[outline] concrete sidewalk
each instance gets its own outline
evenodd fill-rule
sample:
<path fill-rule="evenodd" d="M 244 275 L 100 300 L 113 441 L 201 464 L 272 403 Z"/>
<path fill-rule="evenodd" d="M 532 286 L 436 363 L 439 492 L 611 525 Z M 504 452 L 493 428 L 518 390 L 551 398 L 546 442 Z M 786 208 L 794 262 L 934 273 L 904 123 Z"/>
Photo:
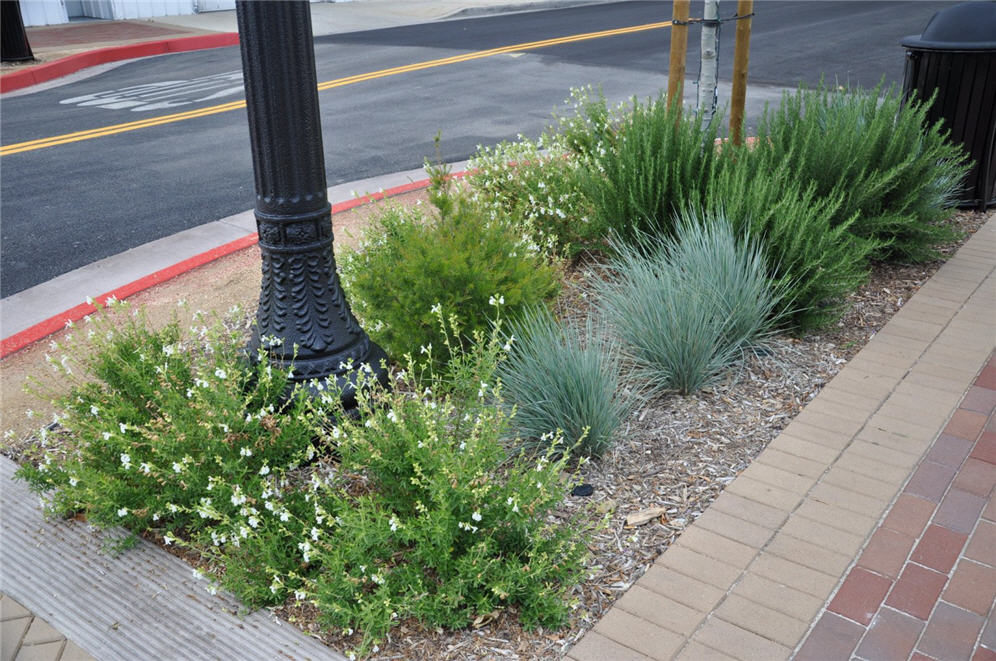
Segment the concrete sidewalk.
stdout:
<path fill-rule="evenodd" d="M 453 19 L 491 14 L 551 9 L 603 2 L 608 0 L 404 0 L 361 0 L 350 2 L 316 3 L 311 5 L 313 32 L 315 36 L 393 27 L 447 19 Z M 48 61 L 95 49 L 158 40 L 237 31 L 236 13 L 232 10 L 207 12 L 187 15 L 116 21 L 92 20 L 25 28 L 34 55 L 41 61 Z M 2 74 L 17 70 L 4 68 Z"/>

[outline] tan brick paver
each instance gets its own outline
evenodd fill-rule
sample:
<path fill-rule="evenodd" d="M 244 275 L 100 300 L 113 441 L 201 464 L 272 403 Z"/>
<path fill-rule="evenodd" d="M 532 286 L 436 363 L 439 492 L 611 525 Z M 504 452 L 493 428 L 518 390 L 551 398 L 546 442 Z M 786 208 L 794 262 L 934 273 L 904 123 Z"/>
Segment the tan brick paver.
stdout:
<path fill-rule="evenodd" d="M 577 648 L 584 654 L 612 658 L 609 643 L 635 620 L 668 632 L 663 650 L 672 652 L 672 633 L 685 633 L 685 641 L 673 652 L 678 659 L 849 659 L 858 647 L 863 658 L 907 658 L 917 650 L 927 654 L 996 653 L 996 626 L 984 627 L 996 588 L 996 507 L 991 499 L 996 483 L 996 424 L 991 418 L 996 401 L 996 358 L 986 367 L 996 344 L 992 323 L 996 315 L 996 222 L 992 218 L 857 355 L 657 561 L 615 608 L 627 614 L 584 638 Z M 633 644 L 620 636 L 615 643 L 633 651 Z M 976 388 L 964 396 L 977 376 Z"/>

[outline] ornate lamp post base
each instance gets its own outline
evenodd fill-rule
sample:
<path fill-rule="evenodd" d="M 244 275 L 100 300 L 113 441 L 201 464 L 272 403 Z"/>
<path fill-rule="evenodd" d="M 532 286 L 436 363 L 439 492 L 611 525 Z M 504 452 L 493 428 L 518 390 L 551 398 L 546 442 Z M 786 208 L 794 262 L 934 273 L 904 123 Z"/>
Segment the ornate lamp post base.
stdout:
<path fill-rule="evenodd" d="M 264 345 L 274 366 L 293 367 L 293 382 L 334 380 L 341 389 L 344 405 L 348 408 L 355 404 L 355 370 L 367 364 L 379 382 L 386 383 L 386 354 L 365 333 L 352 314 L 336 273 L 329 203 L 326 196 L 326 182 L 309 3 L 305 0 L 272 2 L 240 0 L 236 2 L 256 189 L 256 217 L 262 261 L 262 281 L 256 326 L 249 348 L 253 356 Z M 280 341 L 271 347 L 270 337 Z"/>

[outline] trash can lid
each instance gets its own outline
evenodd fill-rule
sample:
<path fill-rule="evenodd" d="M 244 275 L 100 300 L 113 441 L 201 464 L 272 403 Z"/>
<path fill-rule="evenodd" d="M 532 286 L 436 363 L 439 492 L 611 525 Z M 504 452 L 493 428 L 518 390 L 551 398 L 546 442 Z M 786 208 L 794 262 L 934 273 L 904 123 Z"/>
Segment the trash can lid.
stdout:
<path fill-rule="evenodd" d="M 937 12 L 927 24 L 921 35 L 908 36 L 901 41 L 902 46 L 914 49 L 962 51 L 960 50 L 996 50 L 996 1 L 977 1 L 961 3 Z"/>

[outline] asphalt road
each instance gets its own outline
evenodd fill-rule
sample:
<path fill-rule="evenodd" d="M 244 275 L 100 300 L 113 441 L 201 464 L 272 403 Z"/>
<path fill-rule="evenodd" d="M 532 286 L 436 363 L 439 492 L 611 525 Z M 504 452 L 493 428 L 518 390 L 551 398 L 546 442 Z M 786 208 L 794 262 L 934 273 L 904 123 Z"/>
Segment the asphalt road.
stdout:
<path fill-rule="evenodd" d="M 253 208 L 252 172 L 244 108 L 159 124 L 156 118 L 241 100 L 239 49 L 235 47 L 162 56 L 130 62 L 99 75 L 56 88 L 1 100 L 0 131 L 3 146 L 141 120 L 153 120 L 145 127 L 3 156 L 0 165 L 0 296 L 5 297 L 89 263 L 163 236 Z M 555 111 L 562 113 L 570 86 L 600 86 L 611 101 L 657 94 L 665 85 L 670 31 L 658 29 L 491 56 L 394 75 L 382 73 L 399 66 L 516 44 L 664 21 L 672 15 L 669 2 L 624 2 L 568 9 L 459 20 L 316 38 L 316 58 L 319 83 L 371 72 L 383 72 L 362 82 L 332 87 L 320 93 L 328 185 L 419 167 L 434 152 L 433 137 L 441 131 L 443 159 L 461 160 L 473 155 L 477 145 L 541 133 Z M 921 31 L 930 16 L 952 2 L 780 2 L 760 0 L 755 3 L 749 72 L 748 125 L 753 124 L 766 101 L 776 101 L 782 89 L 826 81 L 869 87 L 881 82 L 902 83 L 904 53 L 898 39 Z M 720 56 L 721 103 L 732 70 L 733 23 L 723 26 Z M 698 73 L 698 29 L 693 26 L 689 36 L 688 81 Z M 721 16 L 731 16 L 733 2 L 723 2 Z M 701 16 L 701 3 L 693 3 L 692 16 Z"/>

